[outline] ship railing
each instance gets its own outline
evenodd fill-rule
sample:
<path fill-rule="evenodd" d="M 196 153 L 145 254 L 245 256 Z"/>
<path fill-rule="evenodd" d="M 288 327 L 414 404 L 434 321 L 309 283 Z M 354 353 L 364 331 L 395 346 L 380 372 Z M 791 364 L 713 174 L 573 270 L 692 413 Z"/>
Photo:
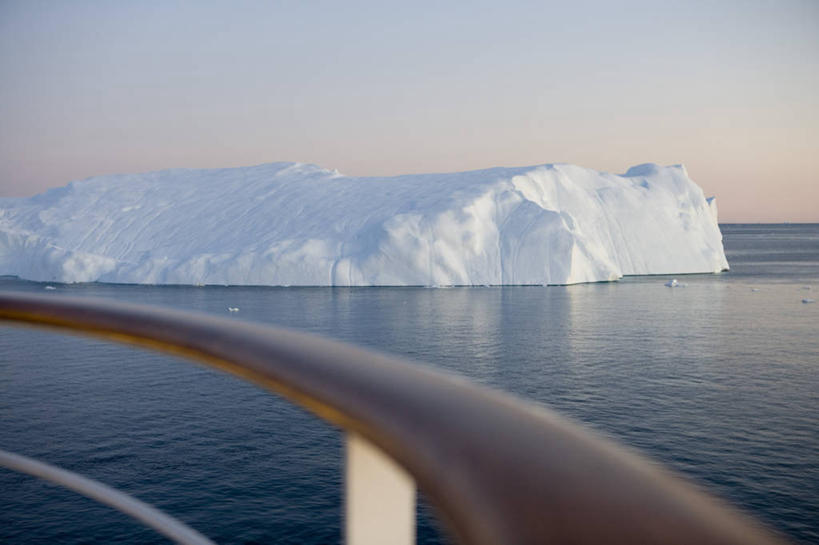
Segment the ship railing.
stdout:
<path fill-rule="evenodd" d="M 308 334 L 208 315 L 99 299 L 16 293 L 0 293 L 0 319 L 13 323 L 36 325 L 118 341 L 183 356 L 227 372 L 269 389 L 342 429 L 346 435 L 344 534 L 347 545 L 408 545 L 415 542 L 416 486 L 423 492 L 450 536 L 458 543 L 475 545 L 639 543 L 688 544 L 743 544 L 783 543 L 783 539 L 764 526 L 657 464 L 547 409 L 418 364 Z M 161 530 L 162 524 L 151 511 L 141 511 L 145 518 Z"/>

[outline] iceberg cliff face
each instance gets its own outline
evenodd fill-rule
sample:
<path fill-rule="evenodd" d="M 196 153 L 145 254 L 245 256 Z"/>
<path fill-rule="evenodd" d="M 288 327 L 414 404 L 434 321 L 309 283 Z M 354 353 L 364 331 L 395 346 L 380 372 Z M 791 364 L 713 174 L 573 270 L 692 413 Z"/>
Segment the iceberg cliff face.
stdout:
<path fill-rule="evenodd" d="M 716 203 L 707 199 L 681 166 L 640 165 L 619 176 L 565 164 L 382 178 L 352 178 L 308 164 L 274 163 L 251 167 L 207 170 L 178 169 L 131 175 L 104 176 L 73 183 L 30 198 L 0 200 L 0 273 L 37 281 L 172 284 L 291 285 L 455 285 L 566 284 L 617 279 L 624 275 L 717 272 L 728 268 L 716 219 Z"/>

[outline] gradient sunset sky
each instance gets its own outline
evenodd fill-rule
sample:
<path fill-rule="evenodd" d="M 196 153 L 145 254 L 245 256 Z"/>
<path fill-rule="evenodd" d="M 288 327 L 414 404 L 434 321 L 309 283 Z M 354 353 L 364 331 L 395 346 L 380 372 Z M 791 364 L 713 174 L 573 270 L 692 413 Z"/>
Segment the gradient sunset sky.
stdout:
<path fill-rule="evenodd" d="M 638 163 L 685 164 L 691 177 L 718 200 L 721 222 L 819 222 L 819 3 L 815 0 L 688 2 L 334 2 L 0 1 L 0 196 L 25 196 L 93 175 L 184 167 L 228 167 L 276 161 L 307 161 L 351 175 L 384 175 L 568 162 L 613 173 Z"/>

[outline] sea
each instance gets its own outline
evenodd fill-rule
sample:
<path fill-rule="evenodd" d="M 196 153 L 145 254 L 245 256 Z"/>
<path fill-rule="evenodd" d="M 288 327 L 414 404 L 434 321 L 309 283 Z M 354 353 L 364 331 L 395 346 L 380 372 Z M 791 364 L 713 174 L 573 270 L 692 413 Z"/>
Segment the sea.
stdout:
<path fill-rule="evenodd" d="M 411 359 L 548 407 L 679 472 L 798 543 L 819 543 L 819 302 L 819 257 L 819 225 L 721 225 L 730 271 L 719 274 L 627 277 L 615 282 L 551 287 L 399 288 L 307 288 L 155 286 L 96 284 L 45 284 L 0 277 L 0 290 L 91 297 L 164 306 L 301 330 Z M 268 392 L 227 374 L 172 357 L 94 340 L 4 325 L 0 330 L 0 448 L 49 462 L 118 488 L 173 515 L 221 544 L 334 544 L 342 541 L 342 432 Z M 166 543 L 165 539 L 123 515 L 83 497 L 31 477 L 0 469 L 0 543 Z M 418 543 L 449 543 L 422 495 L 419 501 Z M 676 277 L 678 288 L 664 285 Z"/>

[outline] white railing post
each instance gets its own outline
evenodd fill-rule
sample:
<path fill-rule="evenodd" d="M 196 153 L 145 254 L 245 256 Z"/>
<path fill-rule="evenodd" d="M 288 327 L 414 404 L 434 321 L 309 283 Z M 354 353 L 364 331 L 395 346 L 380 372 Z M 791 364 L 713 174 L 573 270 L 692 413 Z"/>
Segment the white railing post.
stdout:
<path fill-rule="evenodd" d="M 416 504 L 416 492 L 414 480 L 408 473 L 376 446 L 354 433 L 347 433 L 346 441 L 345 512 L 345 545 L 414 545 L 416 530 L 415 510 Z"/>

